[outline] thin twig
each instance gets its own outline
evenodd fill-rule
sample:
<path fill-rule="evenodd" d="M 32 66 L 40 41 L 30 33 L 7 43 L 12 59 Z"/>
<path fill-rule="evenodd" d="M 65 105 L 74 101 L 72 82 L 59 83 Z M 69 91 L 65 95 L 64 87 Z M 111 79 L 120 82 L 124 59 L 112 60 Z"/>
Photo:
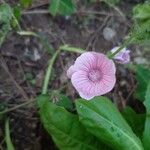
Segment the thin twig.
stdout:
<path fill-rule="evenodd" d="M 29 99 L 29 98 L 25 91 L 23 89 L 16 81 L 10 72 L 6 63 L 2 55 L 0 55 L 0 63 L 3 68 L 6 72 L 7 73 L 11 80 L 19 91 L 20 91 L 20 93 L 26 101 L 27 100 Z"/>
<path fill-rule="evenodd" d="M 127 103 L 130 97 L 133 93 L 137 87 L 137 85 L 136 83 L 130 91 L 125 100 L 126 104 Z"/>
<path fill-rule="evenodd" d="M 43 1 L 38 1 L 38 3 L 34 5 L 33 5 L 28 9 L 33 9 L 44 6 L 49 4 L 49 0 L 41 0 Z"/>
<path fill-rule="evenodd" d="M 86 52 L 88 50 L 96 38 L 98 33 L 103 29 L 106 24 L 107 20 L 108 22 L 109 16 L 107 16 L 100 27 L 96 30 L 98 31 L 95 31 L 94 35 L 91 37 L 86 48 Z"/>
<path fill-rule="evenodd" d="M 36 101 L 36 99 L 31 99 L 33 100 L 30 100 L 26 102 L 23 103 L 11 108 L 0 112 L 0 115 L 13 111 L 19 108 L 23 107 L 32 103 Z"/>
<path fill-rule="evenodd" d="M 78 13 L 90 15 L 100 15 L 109 16 L 113 16 L 122 17 L 118 14 L 110 13 L 102 11 L 98 12 L 100 11 L 91 11 L 81 10 L 83 11 L 79 11 Z"/>
<path fill-rule="evenodd" d="M 36 10 L 32 10 L 24 11 L 23 10 L 22 15 L 31 15 L 34 14 L 32 15 L 37 14 L 49 14 L 50 12 L 46 9 L 38 9 Z"/>
<path fill-rule="evenodd" d="M 89 15 L 101 15 L 108 16 L 112 16 L 123 17 L 121 15 L 117 14 L 110 13 L 104 12 L 100 11 L 102 12 L 95 11 L 91 11 L 81 10 L 83 11 L 79 11 L 75 12 L 78 14 Z M 49 10 L 45 9 L 38 9 L 36 10 L 32 10 L 24 11 L 23 10 L 22 15 L 27 15 L 42 14 L 49 14 L 50 13 Z"/>

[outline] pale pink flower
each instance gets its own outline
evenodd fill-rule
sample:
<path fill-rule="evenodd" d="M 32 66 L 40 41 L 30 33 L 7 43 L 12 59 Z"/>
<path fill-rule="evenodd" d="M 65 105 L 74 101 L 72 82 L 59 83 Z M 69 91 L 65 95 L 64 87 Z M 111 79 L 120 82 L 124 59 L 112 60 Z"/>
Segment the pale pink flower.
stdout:
<path fill-rule="evenodd" d="M 122 64 L 126 64 L 130 62 L 130 50 L 129 50 L 125 48 L 123 48 L 120 52 L 115 55 L 114 58 L 117 62 Z M 113 53 L 118 50 L 119 47 L 115 47 L 110 51 Z"/>
<path fill-rule="evenodd" d="M 115 75 L 116 69 L 113 61 L 107 58 L 104 54 L 93 52 L 85 52 L 77 58 L 74 64 L 68 69 L 67 74 L 68 77 L 71 78 L 71 81 L 76 90 L 78 91 L 80 96 L 85 99 L 89 100 L 96 96 L 102 95 L 107 93 L 112 90 L 114 86 L 116 81 L 116 77 Z"/>

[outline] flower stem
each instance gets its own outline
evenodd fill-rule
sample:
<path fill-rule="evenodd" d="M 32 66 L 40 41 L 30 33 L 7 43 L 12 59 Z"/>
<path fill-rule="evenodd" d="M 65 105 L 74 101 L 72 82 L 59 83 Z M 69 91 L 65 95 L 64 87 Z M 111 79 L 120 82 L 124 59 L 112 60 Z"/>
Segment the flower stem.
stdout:
<path fill-rule="evenodd" d="M 54 53 L 53 57 L 49 60 L 48 66 L 45 77 L 42 90 L 42 94 L 47 94 L 49 81 L 51 76 L 52 68 L 58 54 L 59 54 L 60 50 L 60 48 Z"/>
<path fill-rule="evenodd" d="M 5 139 L 7 147 L 8 150 L 15 150 L 14 146 L 11 139 L 10 132 L 9 119 L 7 119 L 5 123 Z"/>
<path fill-rule="evenodd" d="M 70 52 L 80 53 L 81 54 L 85 52 L 83 49 L 74 47 L 71 47 L 67 45 L 64 45 L 59 47 L 61 48 L 59 49 Z"/>

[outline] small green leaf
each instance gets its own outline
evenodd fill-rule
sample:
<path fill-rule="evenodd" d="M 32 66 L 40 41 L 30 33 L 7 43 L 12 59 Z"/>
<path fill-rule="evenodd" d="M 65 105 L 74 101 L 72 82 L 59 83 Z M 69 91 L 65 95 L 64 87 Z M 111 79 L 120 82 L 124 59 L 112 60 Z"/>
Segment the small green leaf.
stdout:
<path fill-rule="evenodd" d="M 0 21 L 7 22 L 12 18 L 12 11 L 10 6 L 6 3 L 2 4 L 0 4 Z"/>
<path fill-rule="evenodd" d="M 133 15 L 134 19 L 138 19 L 140 21 L 141 20 L 150 19 L 150 3 L 143 3 L 145 4 L 140 4 L 136 5 L 133 9 Z"/>
<path fill-rule="evenodd" d="M 20 0 L 20 3 L 23 8 L 27 8 L 32 4 L 32 0 Z"/>
<path fill-rule="evenodd" d="M 123 116 L 131 127 L 134 132 L 138 137 L 142 137 L 143 132 L 144 128 L 145 116 L 145 114 L 137 114 L 132 108 L 127 106 L 127 107 L 124 108 L 122 112 L 121 112 Z"/>
<path fill-rule="evenodd" d="M 133 40 L 132 38 L 132 43 L 146 43 L 150 41 L 150 4 L 148 1 L 147 3 L 141 4 L 138 5 L 134 7 L 133 11 L 133 15 L 134 23 L 132 34 Z"/>
<path fill-rule="evenodd" d="M 13 13 L 17 20 L 20 20 L 21 18 L 21 8 L 20 7 L 16 5 L 16 6 L 13 7 Z"/>
<path fill-rule="evenodd" d="M 65 15 L 69 15 L 73 13 L 74 13 L 75 9 L 75 6 L 72 2 L 72 0 L 51 0 L 50 6 L 49 9 L 50 13 L 54 16 L 58 15 L 56 14 Z"/>
<path fill-rule="evenodd" d="M 6 137 L 5 138 L 6 140 L 7 150 L 15 150 L 15 149 L 12 143 L 10 135 L 9 122 L 9 120 L 7 120 L 5 124 L 5 133 Z"/>
<path fill-rule="evenodd" d="M 140 65 L 136 65 L 138 66 L 135 66 L 136 79 L 138 82 L 137 88 L 135 92 L 135 96 L 138 100 L 143 101 L 145 100 L 145 95 L 147 88 L 148 82 L 150 79 L 150 70 Z"/>
<path fill-rule="evenodd" d="M 76 100 L 76 105 L 77 111 L 79 115 L 79 118 L 81 122 L 87 129 L 90 132 L 104 142 L 109 145 L 115 150 L 143 150 L 143 148 L 141 142 L 137 136 L 135 135 L 130 127 L 119 112 L 112 103 L 111 101 L 104 97 L 97 97 L 89 101 L 86 101 L 82 99 Z"/>
<path fill-rule="evenodd" d="M 107 149 L 108 150 L 105 145 L 96 139 L 96 138 L 86 131 L 86 130 L 80 123 L 78 119 L 78 116 L 70 113 L 67 111 L 62 107 L 56 105 L 48 101 L 49 99 L 49 97 L 45 96 L 42 96 L 38 97 L 38 103 L 40 108 L 39 111 L 40 117 L 43 124 L 48 133 L 51 135 L 55 143 L 60 150 L 98 150 L 102 149 L 105 150 Z"/>
<path fill-rule="evenodd" d="M 145 21 L 140 24 L 139 24 L 136 22 L 134 26 L 132 36 L 133 36 L 132 43 L 136 43 L 140 44 L 144 43 L 142 44 L 147 43 L 150 41 L 150 27 L 149 29 L 150 25 L 150 20 L 146 20 L 148 21 Z"/>
<path fill-rule="evenodd" d="M 146 117 L 145 126 L 143 134 L 143 142 L 144 148 L 145 150 L 149 150 L 150 148 L 150 82 L 149 82 L 146 93 L 144 104 L 146 108 Z"/>

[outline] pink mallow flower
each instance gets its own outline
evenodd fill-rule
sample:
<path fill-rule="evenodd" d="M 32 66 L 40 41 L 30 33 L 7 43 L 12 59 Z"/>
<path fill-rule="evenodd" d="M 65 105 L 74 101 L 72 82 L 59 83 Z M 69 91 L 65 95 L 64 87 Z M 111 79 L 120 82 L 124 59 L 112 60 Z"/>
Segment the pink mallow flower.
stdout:
<path fill-rule="evenodd" d="M 129 50 L 125 48 L 123 48 L 120 52 L 115 55 L 114 58 L 116 61 L 117 62 L 122 64 L 126 64 L 130 62 L 130 50 Z M 118 45 L 117 47 L 115 47 L 110 51 L 113 53 L 119 49 Z"/>
<path fill-rule="evenodd" d="M 68 69 L 67 74 L 68 77 L 71 78 L 71 81 L 76 90 L 78 91 L 80 96 L 85 99 L 88 100 L 92 99 L 93 97 L 105 94 L 112 90 L 114 86 L 116 81 L 116 77 L 115 75 L 116 69 L 113 61 L 107 58 L 104 54 L 93 52 L 85 52 L 78 57 L 73 65 Z"/>

